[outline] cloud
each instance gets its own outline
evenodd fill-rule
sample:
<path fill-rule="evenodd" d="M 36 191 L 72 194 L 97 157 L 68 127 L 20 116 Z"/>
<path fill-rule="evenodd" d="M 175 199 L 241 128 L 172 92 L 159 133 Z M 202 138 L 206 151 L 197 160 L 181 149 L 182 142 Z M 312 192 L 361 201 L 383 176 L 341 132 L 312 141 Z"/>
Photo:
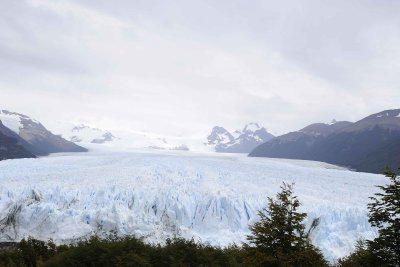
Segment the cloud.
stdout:
<path fill-rule="evenodd" d="M 143 129 L 169 135 L 205 135 L 213 125 L 225 125 L 230 128 L 241 128 L 244 123 L 257 120 L 275 133 L 282 133 L 299 128 L 316 121 L 355 120 L 370 113 L 398 106 L 400 78 L 398 74 L 400 67 L 400 20 L 398 16 L 400 5 L 397 1 L 386 1 L 384 5 L 375 1 L 339 1 L 331 2 L 311 1 L 153 1 L 67 1 L 31 0 L 27 1 L 3 1 L 0 5 L 0 93 L 3 107 L 33 115 L 55 129 L 60 121 L 88 121 L 99 127 L 138 130 Z"/>

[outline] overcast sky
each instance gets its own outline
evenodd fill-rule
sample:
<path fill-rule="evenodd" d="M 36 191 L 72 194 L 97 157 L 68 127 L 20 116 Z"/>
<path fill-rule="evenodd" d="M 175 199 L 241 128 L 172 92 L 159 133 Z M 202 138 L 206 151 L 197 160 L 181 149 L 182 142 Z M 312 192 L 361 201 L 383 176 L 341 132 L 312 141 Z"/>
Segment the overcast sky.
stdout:
<path fill-rule="evenodd" d="M 278 134 L 298 129 L 312 122 L 328 122 L 333 119 L 353 121 L 380 110 L 400 107 L 400 0 L 328 1 L 319 0 L 267 1 L 232 0 L 192 1 L 188 0 L 120 1 L 84 0 L 68 1 L 46 0 L 1 0 L 0 5 L 0 108 L 21 112 L 36 118 L 51 128 L 66 122 L 84 122 L 101 128 L 145 130 L 167 135 L 188 135 L 205 134 L 215 125 L 225 126 L 229 129 L 241 128 L 247 122 L 259 122 L 273 133 Z"/>

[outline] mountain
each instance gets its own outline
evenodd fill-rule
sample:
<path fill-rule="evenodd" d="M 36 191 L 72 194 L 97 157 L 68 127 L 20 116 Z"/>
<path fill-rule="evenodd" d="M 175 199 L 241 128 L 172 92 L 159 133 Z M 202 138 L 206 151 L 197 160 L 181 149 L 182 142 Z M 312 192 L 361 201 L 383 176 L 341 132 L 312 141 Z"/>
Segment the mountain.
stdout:
<path fill-rule="evenodd" d="M 5 110 L 0 110 L 0 119 L 9 130 L 3 130 L 3 134 L 17 139 L 20 145 L 33 154 L 38 156 L 47 155 L 50 153 L 65 152 L 85 152 L 88 150 L 64 139 L 60 135 L 55 135 L 48 130 L 39 122 L 25 115 Z"/>
<path fill-rule="evenodd" d="M 187 139 L 183 138 L 160 135 L 146 131 L 131 131 L 117 130 L 112 132 L 102 129 L 82 124 L 76 126 L 64 127 L 63 132 L 63 137 L 70 141 L 85 147 L 93 149 L 99 149 L 128 150 L 132 149 L 161 150 L 188 151 L 189 147 L 186 144 Z M 202 146 L 201 142 L 199 142 L 201 147 Z"/>
<path fill-rule="evenodd" d="M 111 142 L 117 139 L 111 132 L 103 130 L 98 128 L 95 128 L 82 124 L 72 128 L 70 133 L 67 134 L 67 139 L 68 139 L 73 142 L 78 143 L 82 142 L 85 143 L 103 144 L 107 142 Z"/>
<path fill-rule="evenodd" d="M 315 160 L 348 167 L 358 171 L 376 173 L 382 173 L 386 164 L 396 169 L 400 164 L 400 109 L 388 110 L 374 114 L 354 123 L 346 122 L 336 122 L 332 124 L 313 124 L 298 131 L 289 133 L 275 138 L 255 148 L 249 155 L 252 157 L 266 157 Z"/>
<path fill-rule="evenodd" d="M 233 142 L 234 138 L 232 134 L 227 130 L 225 128 L 218 126 L 214 126 L 210 134 L 207 138 L 207 144 L 209 145 L 216 146 L 216 147 L 224 144 L 228 144 L 232 142 Z"/>
<path fill-rule="evenodd" d="M 216 126 L 212 129 L 211 134 L 207 137 L 207 141 L 206 145 L 213 146 L 216 152 L 235 153 L 248 153 L 256 147 L 261 144 L 270 140 L 274 137 L 272 134 L 268 133 L 265 128 L 256 123 L 249 123 L 241 130 L 237 130 L 232 133 L 222 127 Z"/>
<path fill-rule="evenodd" d="M 7 128 L 3 125 L 1 121 L 0 122 L 0 160 L 10 159 L 23 158 L 34 158 L 35 156 L 30 152 L 22 146 L 23 141 L 16 137 L 12 137 L 12 131 Z M 7 135 L 8 132 L 11 135 Z"/>

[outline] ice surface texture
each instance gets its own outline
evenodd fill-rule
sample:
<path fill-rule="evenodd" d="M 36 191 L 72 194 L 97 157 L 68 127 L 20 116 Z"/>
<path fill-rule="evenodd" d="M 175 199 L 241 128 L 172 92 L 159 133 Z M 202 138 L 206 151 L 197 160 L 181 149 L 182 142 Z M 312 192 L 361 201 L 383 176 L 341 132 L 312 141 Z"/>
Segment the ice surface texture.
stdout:
<path fill-rule="evenodd" d="M 176 235 L 196 239 L 216 245 L 244 242 L 250 224 L 257 220 L 257 211 L 266 205 L 267 196 L 275 195 L 283 181 L 295 183 L 295 192 L 304 205 L 302 209 L 309 213 L 309 222 L 316 217 L 321 217 L 321 225 L 312 237 L 314 244 L 320 247 L 326 256 L 331 259 L 346 255 L 353 247 L 357 239 L 373 237 L 374 233 L 367 220 L 367 209 L 368 197 L 378 190 L 373 185 L 386 183 L 385 177 L 378 175 L 350 172 L 324 163 L 261 158 L 250 158 L 240 155 L 196 154 L 188 152 L 115 152 L 110 151 L 79 154 L 58 154 L 37 159 L 11 160 L 0 162 L 0 240 L 17 240 L 29 236 L 44 239 L 52 238 L 58 243 L 67 242 L 96 233 L 101 235 L 113 230 L 121 234 L 133 234 L 144 237 L 151 242 L 159 242 Z"/>

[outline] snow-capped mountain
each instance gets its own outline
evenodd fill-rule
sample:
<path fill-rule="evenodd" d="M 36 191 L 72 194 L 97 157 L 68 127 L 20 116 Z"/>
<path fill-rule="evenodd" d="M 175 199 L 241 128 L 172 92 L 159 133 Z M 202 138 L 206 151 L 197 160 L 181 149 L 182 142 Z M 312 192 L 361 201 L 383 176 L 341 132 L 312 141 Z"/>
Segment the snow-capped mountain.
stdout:
<path fill-rule="evenodd" d="M 66 138 L 73 142 L 78 143 L 83 142 L 81 143 L 86 143 L 103 144 L 107 142 L 111 142 L 117 139 L 111 132 L 103 130 L 98 128 L 95 128 L 82 124 L 72 128 L 69 134 L 67 134 Z"/>
<path fill-rule="evenodd" d="M 232 133 L 222 127 L 217 126 L 213 128 L 211 134 L 207 138 L 207 145 L 214 147 L 216 152 L 237 153 L 248 153 L 253 150 L 257 146 L 270 140 L 274 137 L 272 134 L 268 133 L 266 129 L 262 127 L 257 123 L 249 123 L 241 130 L 237 130 Z"/>
<path fill-rule="evenodd" d="M 101 149 L 124 150 L 140 149 L 163 150 L 173 150 L 188 151 L 189 147 L 185 144 L 185 140 L 168 136 L 159 135 L 146 131 L 133 131 L 115 130 L 111 131 L 89 126 L 85 124 L 81 124 L 76 126 L 72 126 L 68 128 L 64 127 L 63 136 L 67 139 L 80 145 L 90 149 L 101 150 Z"/>
<path fill-rule="evenodd" d="M 210 135 L 207 137 L 208 143 L 206 144 L 217 146 L 221 144 L 227 144 L 231 143 L 234 139 L 234 137 L 229 131 L 224 128 L 219 126 L 215 126 L 212 130 Z"/>
<path fill-rule="evenodd" d="M 378 173 L 382 173 L 386 165 L 396 168 L 400 163 L 400 155 L 398 151 L 400 146 L 400 109 L 395 109 L 391 110 L 386 110 L 366 117 L 354 123 L 344 121 L 328 124 L 318 123 L 310 125 L 298 131 L 289 133 L 275 138 L 270 141 L 255 148 L 250 154 L 250 156 L 259 157 L 285 158 L 322 161 L 337 165 L 349 167 L 358 171 Z"/>
<path fill-rule="evenodd" d="M 17 135 L 20 139 L 20 142 L 23 147 L 35 155 L 46 155 L 50 153 L 63 152 L 85 152 L 87 150 L 73 143 L 62 138 L 61 136 L 55 135 L 48 130 L 38 121 L 22 114 L 5 110 L 0 110 L 0 120 L 11 132 L 6 133 L 6 135 L 16 138 Z"/>

